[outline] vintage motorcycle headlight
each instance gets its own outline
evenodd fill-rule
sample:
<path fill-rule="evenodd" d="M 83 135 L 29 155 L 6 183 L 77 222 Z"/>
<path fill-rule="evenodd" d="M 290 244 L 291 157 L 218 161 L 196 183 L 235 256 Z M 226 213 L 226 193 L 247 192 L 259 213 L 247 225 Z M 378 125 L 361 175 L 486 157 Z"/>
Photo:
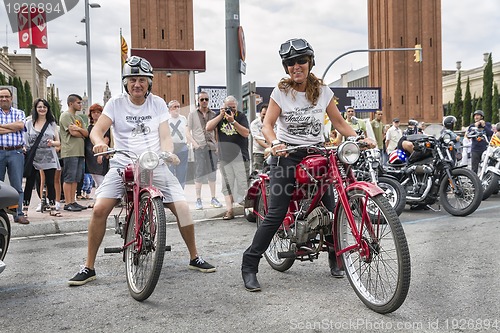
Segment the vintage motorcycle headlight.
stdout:
<path fill-rule="evenodd" d="M 348 164 L 353 164 L 357 162 L 360 156 L 360 150 L 359 146 L 355 143 L 350 141 L 346 141 L 339 146 L 337 151 L 337 155 L 341 162 Z"/>
<path fill-rule="evenodd" d="M 142 169 L 152 170 L 156 168 L 157 167 L 159 163 L 159 159 L 158 155 L 154 152 L 150 151 L 146 151 L 141 154 L 139 158 L 139 164 Z"/>

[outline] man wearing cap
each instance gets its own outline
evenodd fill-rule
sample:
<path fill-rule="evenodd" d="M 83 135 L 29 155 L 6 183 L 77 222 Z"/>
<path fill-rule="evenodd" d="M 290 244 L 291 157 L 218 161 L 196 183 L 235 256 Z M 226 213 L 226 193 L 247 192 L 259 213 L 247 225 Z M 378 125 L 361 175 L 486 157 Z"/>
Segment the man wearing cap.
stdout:
<path fill-rule="evenodd" d="M 478 131 L 483 131 L 486 136 L 488 140 L 484 140 L 484 136 L 479 136 L 471 138 L 471 168 L 473 172 L 477 173 L 481 159 L 482 153 L 487 149 L 488 143 L 493 133 L 491 123 L 485 122 L 484 117 L 484 112 L 481 110 L 476 110 L 473 114 L 474 119 L 474 123 L 469 126 L 466 135 L 475 127 Z"/>
<path fill-rule="evenodd" d="M 399 128 L 400 122 L 399 118 L 394 118 L 392 122 L 392 125 L 387 131 L 385 139 L 386 142 L 387 154 L 389 154 L 396 149 L 399 141 L 403 134 L 401 129 Z"/>

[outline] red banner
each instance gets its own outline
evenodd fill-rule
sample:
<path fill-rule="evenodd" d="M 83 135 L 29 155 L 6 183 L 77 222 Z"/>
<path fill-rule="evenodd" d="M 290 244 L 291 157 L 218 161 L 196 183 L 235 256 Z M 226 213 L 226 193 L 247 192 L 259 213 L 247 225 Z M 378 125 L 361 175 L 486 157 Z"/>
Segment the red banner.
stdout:
<path fill-rule="evenodd" d="M 30 48 L 33 46 L 37 48 L 48 48 L 46 14 L 43 10 L 35 7 L 22 7 L 18 14 L 19 46 L 21 48 Z"/>

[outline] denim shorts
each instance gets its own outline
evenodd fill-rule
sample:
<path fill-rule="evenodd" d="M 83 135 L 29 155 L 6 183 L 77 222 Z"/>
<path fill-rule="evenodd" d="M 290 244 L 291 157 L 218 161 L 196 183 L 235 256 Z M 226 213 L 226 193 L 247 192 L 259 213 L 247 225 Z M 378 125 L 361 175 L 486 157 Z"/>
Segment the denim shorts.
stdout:
<path fill-rule="evenodd" d="M 63 183 L 77 183 L 81 181 L 83 176 L 84 171 L 83 166 L 84 168 L 84 157 L 67 157 L 63 159 L 64 165 L 62 173 L 63 175 Z"/>

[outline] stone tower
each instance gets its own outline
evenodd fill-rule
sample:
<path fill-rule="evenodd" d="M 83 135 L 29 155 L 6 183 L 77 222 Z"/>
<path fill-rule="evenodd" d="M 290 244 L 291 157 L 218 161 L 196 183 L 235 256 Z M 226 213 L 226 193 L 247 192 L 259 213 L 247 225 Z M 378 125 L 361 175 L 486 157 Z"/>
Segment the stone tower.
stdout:
<path fill-rule="evenodd" d="M 419 63 L 414 62 L 414 53 L 410 51 L 399 51 L 371 52 L 369 56 L 370 82 L 371 87 L 381 87 L 382 93 L 382 104 L 386 123 L 390 123 L 393 117 L 400 117 L 403 124 L 410 119 L 432 123 L 440 123 L 443 115 L 442 100 L 442 73 L 441 0 L 413 0 L 409 1 L 387 0 L 368 1 L 369 48 L 412 48 L 421 43 L 423 55 L 423 61 Z"/>
<path fill-rule="evenodd" d="M 193 0 L 154 0 L 148 1 L 134 0 L 130 0 L 131 34 L 131 48 L 190 50 L 194 49 Z M 168 72 L 155 70 L 154 73 L 153 93 L 161 97 L 167 102 L 173 99 L 178 100 L 182 106 L 189 105 L 189 73 L 186 71 L 174 71 Z"/>
<path fill-rule="evenodd" d="M 107 80 L 103 98 L 103 105 L 107 105 L 106 104 L 112 96 L 111 97 L 111 92 L 110 90 L 108 81 Z"/>

